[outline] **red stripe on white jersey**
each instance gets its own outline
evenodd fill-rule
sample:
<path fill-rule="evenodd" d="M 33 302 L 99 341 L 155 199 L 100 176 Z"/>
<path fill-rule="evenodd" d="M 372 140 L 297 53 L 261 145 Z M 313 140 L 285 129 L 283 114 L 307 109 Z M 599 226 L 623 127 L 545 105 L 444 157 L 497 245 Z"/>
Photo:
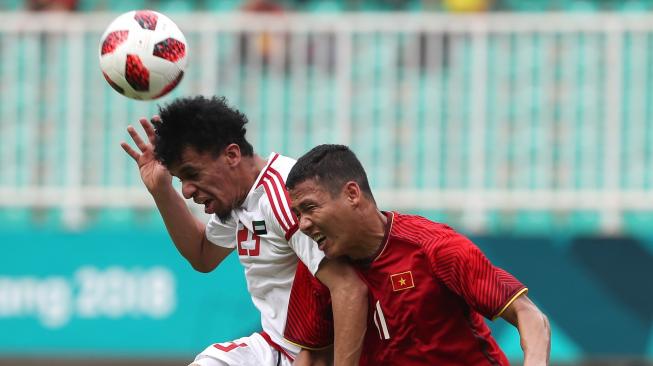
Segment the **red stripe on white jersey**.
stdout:
<path fill-rule="evenodd" d="M 294 358 L 282 347 L 273 341 L 269 335 L 264 331 L 259 333 L 269 345 L 273 348 L 278 351 L 291 361 L 294 361 Z"/>
<path fill-rule="evenodd" d="M 299 229 L 299 225 L 296 225 L 292 227 L 291 226 L 290 230 L 285 233 L 285 239 L 288 240 L 292 237 L 295 232 Z"/>
<path fill-rule="evenodd" d="M 273 203 L 273 207 L 277 210 L 274 214 L 280 216 L 282 221 L 282 226 L 284 227 L 284 231 L 288 231 L 291 226 L 288 216 L 285 212 L 284 203 L 277 184 L 271 177 L 265 176 L 263 179 L 264 183 L 270 188 L 269 200 Z"/>
<path fill-rule="evenodd" d="M 292 212 L 290 206 L 290 196 L 286 189 L 284 180 L 279 172 L 271 166 L 279 155 L 277 153 L 270 161 L 256 186 L 263 185 L 267 195 L 273 212 L 277 221 L 285 232 L 285 236 L 287 240 L 298 230 L 298 222 L 296 217 Z"/>
<path fill-rule="evenodd" d="M 290 208 L 290 198 L 285 186 L 285 183 L 278 172 L 274 169 L 270 168 L 266 174 L 266 177 L 263 179 L 269 179 L 273 184 L 274 190 L 280 211 L 289 229 L 296 225 L 296 219 L 292 212 Z"/>
<path fill-rule="evenodd" d="M 213 347 L 224 352 L 228 352 L 236 348 L 241 347 L 247 347 L 249 346 L 245 343 L 241 343 L 237 344 L 233 342 L 229 342 L 228 346 L 224 346 L 218 343 L 214 344 L 213 343 Z"/>
<path fill-rule="evenodd" d="M 260 176 L 256 182 L 255 185 L 256 188 L 262 184 L 262 179 L 267 170 L 275 161 L 279 156 L 279 154 L 275 153 L 273 157 L 271 158 L 269 162 L 265 167 L 262 174 L 260 174 Z"/>
<path fill-rule="evenodd" d="M 261 183 L 263 186 L 269 199 L 270 204 L 277 221 L 280 225 L 284 232 L 288 232 L 289 229 L 284 222 L 281 216 L 280 215 L 279 211 L 273 198 L 274 197 L 274 193 L 272 192 L 273 188 L 271 188 L 271 184 L 267 180 L 263 180 Z"/>

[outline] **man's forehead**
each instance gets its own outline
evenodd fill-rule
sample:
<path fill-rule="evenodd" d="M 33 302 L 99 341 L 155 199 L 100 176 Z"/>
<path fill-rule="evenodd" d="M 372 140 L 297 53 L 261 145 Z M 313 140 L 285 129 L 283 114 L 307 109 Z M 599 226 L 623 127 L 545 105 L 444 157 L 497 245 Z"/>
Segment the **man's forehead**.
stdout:
<path fill-rule="evenodd" d="M 310 178 L 312 179 L 307 179 L 295 185 L 289 192 L 291 196 L 296 199 L 303 199 L 311 196 L 318 195 L 325 192 L 324 188 L 322 187 L 316 179 Z"/>
<path fill-rule="evenodd" d="M 170 165 L 169 170 L 173 175 L 175 175 L 189 170 L 196 169 L 199 164 L 203 154 L 200 154 L 194 149 L 188 147 L 183 149 L 181 155 L 177 161 Z"/>
<path fill-rule="evenodd" d="M 169 171 L 174 174 L 182 170 L 187 170 L 187 169 L 192 167 L 193 165 L 193 160 L 191 159 L 185 159 L 183 155 L 182 156 L 179 160 L 178 160 L 173 163 L 169 166 Z"/>

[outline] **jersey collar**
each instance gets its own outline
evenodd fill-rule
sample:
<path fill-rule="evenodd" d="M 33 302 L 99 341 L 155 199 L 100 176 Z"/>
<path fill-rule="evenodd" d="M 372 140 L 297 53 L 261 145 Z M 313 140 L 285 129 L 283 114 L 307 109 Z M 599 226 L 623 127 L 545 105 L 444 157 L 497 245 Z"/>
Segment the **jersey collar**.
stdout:
<path fill-rule="evenodd" d="M 394 212 L 380 211 L 386 216 L 387 220 L 385 227 L 385 233 L 380 245 L 375 253 L 371 256 L 367 258 L 353 261 L 355 265 L 364 267 L 368 267 L 378 258 L 383 254 L 387 245 L 395 216 Z"/>
<path fill-rule="evenodd" d="M 247 207 L 251 197 L 253 197 L 255 191 L 258 187 L 263 176 L 269 168 L 275 161 L 279 157 L 279 153 L 272 152 L 268 157 L 266 166 L 262 169 L 254 182 L 247 195 L 241 207 Z"/>

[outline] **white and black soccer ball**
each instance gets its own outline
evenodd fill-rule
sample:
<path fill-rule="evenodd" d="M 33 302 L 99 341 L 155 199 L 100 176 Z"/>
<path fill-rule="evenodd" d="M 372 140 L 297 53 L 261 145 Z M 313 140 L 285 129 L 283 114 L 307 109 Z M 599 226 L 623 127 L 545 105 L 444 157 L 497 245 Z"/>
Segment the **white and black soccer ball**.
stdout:
<path fill-rule="evenodd" d="M 187 62 L 188 47 L 184 35 L 175 23 L 165 15 L 151 10 L 138 10 L 125 13 L 117 17 L 108 27 L 101 38 L 99 52 L 100 67 L 107 82 L 118 92 L 130 98 L 142 100 L 149 100 L 158 98 L 168 93 L 176 87 L 183 77 Z"/>

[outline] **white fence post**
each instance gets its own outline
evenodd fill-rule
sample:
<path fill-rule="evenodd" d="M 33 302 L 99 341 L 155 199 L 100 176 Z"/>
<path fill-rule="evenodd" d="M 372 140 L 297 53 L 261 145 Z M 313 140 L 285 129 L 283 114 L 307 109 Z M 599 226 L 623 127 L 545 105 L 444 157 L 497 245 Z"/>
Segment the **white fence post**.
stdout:
<path fill-rule="evenodd" d="M 63 209 L 63 219 L 67 226 L 74 229 L 80 227 L 84 221 L 82 195 L 83 191 L 82 152 L 84 126 L 83 121 L 84 101 L 84 73 L 80 71 L 84 69 L 84 32 L 83 24 L 74 20 L 67 32 L 68 59 L 69 63 L 68 84 L 64 87 L 67 94 L 66 118 L 67 116 L 65 137 L 66 141 L 65 185 L 61 204 Z M 100 106 L 89 106 L 92 108 Z"/>
<path fill-rule="evenodd" d="M 604 181 L 603 190 L 603 202 L 601 210 L 602 220 L 602 230 L 607 233 L 613 233 L 619 230 L 621 226 L 621 213 L 623 209 L 620 205 L 620 181 L 622 176 L 620 158 L 621 160 L 621 116 L 623 100 L 622 75 L 623 71 L 623 44 L 624 30 L 621 21 L 613 19 L 607 24 L 607 43 L 605 48 L 606 68 L 605 99 L 604 158 L 603 177 Z"/>

